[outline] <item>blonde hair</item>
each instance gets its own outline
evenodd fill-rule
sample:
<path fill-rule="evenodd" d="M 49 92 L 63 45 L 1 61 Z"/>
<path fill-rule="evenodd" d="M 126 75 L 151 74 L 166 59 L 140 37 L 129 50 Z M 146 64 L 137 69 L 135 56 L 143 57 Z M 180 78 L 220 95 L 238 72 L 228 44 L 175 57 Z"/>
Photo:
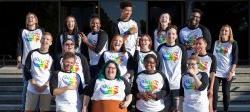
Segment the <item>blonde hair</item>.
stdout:
<path fill-rule="evenodd" d="M 234 41 L 233 34 L 233 32 L 231 26 L 227 24 L 226 24 L 222 26 L 220 30 L 219 37 L 219 41 L 222 41 L 221 37 L 222 39 L 221 32 L 225 27 L 227 27 L 229 28 L 229 41 L 232 42 Z"/>

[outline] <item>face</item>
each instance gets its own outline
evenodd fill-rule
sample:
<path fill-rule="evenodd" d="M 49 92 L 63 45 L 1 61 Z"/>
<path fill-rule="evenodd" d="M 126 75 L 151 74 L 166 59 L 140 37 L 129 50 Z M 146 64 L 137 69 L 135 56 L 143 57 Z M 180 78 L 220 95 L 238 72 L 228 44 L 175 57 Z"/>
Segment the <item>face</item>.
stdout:
<path fill-rule="evenodd" d="M 156 60 L 153 60 L 155 59 L 151 57 L 147 59 L 144 64 L 146 70 L 151 71 L 157 70 L 156 69 Z"/>
<path fill-rule="evenodd" d="M 114 63 L 109 63 L 105 69 L 105 75 L 107 79 L 111 79 L 109 80 L 115 79 L 116 75 L 117 69 Z"/>
<path fill-rule="evenodd" d="M 170 15 L 167 13 L 161 15 L 159 20 L 162 25 L 164 23 L 169 24 L 171 22 L 170 19 Z"/>
<path fill-rule="evenodd" d="M 167 32 L 166 39 L 167 43 L 174 43 L 177 38 L 177 31 L 173 28 L 169 29 Z"/>
<path fill-rule="evenodd" d="M 227 41 L 229 40 L 230 32 L 230 28 L 228 27 L 225 27 L 221 28 L 220 32 L 220 36 L 222 40 Z"/>
<path fill-rule="evenodd" d="M 196 12 L 193 12 L 190 18 L 190 24 L 193 26 L 195 26 L 199 24 L 200 22 L 201 17 L 200 13 Z"/>
<path fill-rule="evenodd" d="M 30 13 L 30 15 L 29 13 L 26 17 L 26 24 L 29 26 L 36 25 L 38 22 L 36 15 Z"/>
<path fill-rule="evenodd" d="M 188 59 L 187 62 L 187 68 L 190 69 L 196 69 L 197 70 L 198 69 L 197 62 L 197 61 L 192 59 Z"/>
<path fill-rule="evenodd" d="M 73 31 L 75 26 L 75 22 L 76 22 L 74 18 L 72 17 L 68 17 L 66 21 L 66 23 L 68 30 Z"/>
<path fill-rule="evenodd" d="M 51 35 L 44 35 L 41 39 L 40 43 L 41 41 L 41 47 L 48 48 L 50 48 L 48 47 L 52 45 L 52 39 Z"/>
<path fill-rule="evenodd" d="M 64 43 L 63 48 L 64 52 L 73 52 L 74 53 L 75 52 L 74 43 L 70 40 L 68 40 Z"/>
<path fill-rule="evenodd" d="M 143 48 L 149 48 L 150 44 L 151 44 L 149 38 L 150 37 L 144 36 L 140 38 L 140 47 Z"/>
<path fill-rule="evenodd" d="M 195 46 L 195 51 L 198 53 L 202 51 L 206 50 L 207 45 L 206 42 L 203 41 L 205 40 L 199 39 L 197 41 L 196 39 Z"/>
<path fill-rule="evenodd" d="M 93 18 L 90 23 L 90 28 L 91 26 L 92 31 L 97 32 L 100 30 L 101 24 L 100 23 L 100 19 L 97 18 Z"/>
<path fill-rule="evenodd" d="M 132 7 L 125 7 L 125 8 L 121 10 L 121 16 L 122 18 L 126 18 L 126 19 L 131 17 L 132 13 Z"/>
<path fill-rule="evenodd" d="M 70 72 L 70 69 L 74 66 L 75 62 L 75 59 L 73 58 L 66 58 L 68 59 L 64 59 L 63 62 L 64 71 L 69 72 Z"/>
<path fill-rule="evenodd" d="M 112 43 L 112 46 L 113 50 L 117 52 L 120 51 L 121 48 L 123 44 L 123 38 L 121 36 L 118 36 L 114 37 L 114 39 Z"/>

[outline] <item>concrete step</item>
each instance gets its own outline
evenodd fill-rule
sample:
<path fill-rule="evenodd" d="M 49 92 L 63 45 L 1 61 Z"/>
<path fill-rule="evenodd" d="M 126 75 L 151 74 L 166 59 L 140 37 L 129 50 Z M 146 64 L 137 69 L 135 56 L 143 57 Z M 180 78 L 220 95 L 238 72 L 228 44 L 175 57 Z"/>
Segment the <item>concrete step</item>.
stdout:
<path fill-rule="evenodd" d="M 250 102 L 250 95 L 236 95 L 238 96 L 231 95 L 230 97 L 230 101 L 233 102 Z M 221 96 L 219 96 L 218 101 L 222 101 L 223 99 L 223 97 Z"/>
<path fill-rule="evenodd" d="M 10 112 L 18 112 L 16 111 L 21 110 L 21 105 L 11 104 L 0 104 L 0 110 L 1 112 L 5 111 Z M 54 111 L 57 109 L 55 107 L 57 106 L 54 105 L 50 105 L 50 111 Z"/>
<path fill-rule="evenodd" d="M 229 112 L 250 112 L 250 104 L 246 104 L 242 105 L 243 104 L 238 104 L 236 105 L 235 103 L 234 105 L 230 105 L 229 108 Z M 222 112 L 223 110 L 223 104 L 219 104 L 218 107 L 218 111 Z"/>
<path fill-rule="evenodd" d="M 250 87 L 248 86 L 231 86 L 230 91 L 233 92 L 250 92 Z M 222 91 L 222 87 L 220 85 L 219 90 L 220 93 Z"/>

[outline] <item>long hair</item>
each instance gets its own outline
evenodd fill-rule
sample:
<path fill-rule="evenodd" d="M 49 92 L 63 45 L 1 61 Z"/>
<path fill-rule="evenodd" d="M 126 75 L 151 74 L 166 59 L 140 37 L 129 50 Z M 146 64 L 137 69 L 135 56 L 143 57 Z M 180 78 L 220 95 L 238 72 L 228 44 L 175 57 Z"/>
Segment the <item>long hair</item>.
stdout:
<path fill-rule="evenodd" d="M 147 37 L 150 43 L 149 45 L 149 49 L 153 48 L 152 47 L 152 41 L 151 37 L 147 34 L 143 34 L 140 36 L 141 38 L 139 38 L 139 46 L 141 44 L 142 38 L 142 37 Z"/>
<path fill-rule="evenodd" d="M 123 37 L 121 35 L 117 34 L 118 35 L 114 35 L 110 43 L 110 50 L 113 51 L 114 51 L 114 49 L 113 44 L 115 39 L 119 37 L 123 39 Z M 123 40 L 123 43 L 120 49 L 120 52 L 126 53 L 125 44 Z"/>
<path fill-rule="evenodd" d="M 35 18 L 37 23 L 36 24 L 36 28 L 40 27 L 39 26 L 38 22 L 38 18 L 35 13 L 31 12 L 28 12 L 26 16 L 26 18 L 25 25 L 27 29 L 28 25 L 28 18 L 30 15 L 34 15 Z"/>
<path fill-rule="evenodd" d="M 169 22 L 168 26 L 171 25 L 171 17 L 169 13 L 167 12 L 165 12 L 161 14 L 158 20 L 157 34 L 159 36 L 161 31 L 165 30 L 163 29 L 162 29 L 160 21 L 160 18 L 165 14 L 169 15 L 170 24 Z"/>
<path fill-rule="evenodd" d="M 106 67 L 111 63 L 115 64 L 116 70 L 117 70 L 116 74 L 115 79 L 121 80 L 121 75 L 118 65 L 115 61 L 110 60 L 106 62 L 102 67 L 97 76 L 97 79 L 101 80 L 106 79 L 105 72 Z"/>
<path fill-rule="evenodd" d="M 74 36 L 75 44 L 75 48 L 79 47 L 79 40 L 81 37 L 79 35 L 79 31 L 77 22 L 75 17 L 71 15 L 69 16 L 67 16 L 64 21 L 63 35 L 63 39 L 64 41 L 67 37 L 67 35 L 75 35 Z M 69 32 L 69 30 L 67 26 L 67 22 L 69 18 L 73 18 L 75 23 L 74 26 L 74 28 L 71 34 Z"/>
<path fill-rule="evenodd" d="M 229 28 L 229 40 L 230 42 L 234 42 L 233 33 L 231 26 L 227 24 L 226 24 L 222 26 L 220 30 L 219 37 L 219 41 L 221 42 L 222 41 L 221 37 L 222 39 L 221 32 L 225 27 Z"/>

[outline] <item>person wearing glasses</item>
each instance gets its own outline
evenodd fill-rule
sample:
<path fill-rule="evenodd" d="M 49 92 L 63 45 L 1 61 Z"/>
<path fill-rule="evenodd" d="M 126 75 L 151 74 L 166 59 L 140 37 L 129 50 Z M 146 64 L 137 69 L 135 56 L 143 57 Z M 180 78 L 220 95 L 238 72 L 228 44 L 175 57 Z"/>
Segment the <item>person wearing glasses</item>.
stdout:
<path fill-rule="evenodd" d="M 180 30 L 179 35 L 180 44 L 184 45 L 186 50 L 187 50 L 187 55 L 190 56 L 194 51 L 193 52 L 194 44 L 195 42 L 198 37 L 203 37 L 207 40 L 208 46 L 207 45 L 207 50 L 210 50 L 211 46 L 211 35 L 209 30 L 204 26 L 200 24 L 201 18 L 203 14 L 203 12 L 202 11 L 198 9 L 194 9 L 188 21 L 187 25 L 186 25 Z"/>
<path fill-rule="evenodd" d="M 180 96 L 182 96 L 184 97 L 183 106 L 183 112 L 209 112 L 209 101 L 207 95 L 207 90 L 209 82 L 209 80 L 208 76 L 206 72 L 200 72 L 198 68 L 199 59 L 198 58 L 196 55 L 192 55 L 188 58 L 187 63 L 187 72 L 183 74 L 181 81 L 180 88 Z"/>

